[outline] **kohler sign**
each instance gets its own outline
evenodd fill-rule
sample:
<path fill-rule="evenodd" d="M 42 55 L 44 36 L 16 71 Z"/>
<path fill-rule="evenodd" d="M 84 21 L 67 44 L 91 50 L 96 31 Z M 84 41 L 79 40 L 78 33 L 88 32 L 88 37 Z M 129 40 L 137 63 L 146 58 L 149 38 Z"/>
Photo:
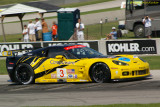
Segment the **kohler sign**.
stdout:
<path fill-rule="evenodd" d="M 134 40 L 130 41 L 129 40 L 125 41 L 106 41 L 107 53 L 109 55 L 124 54 L 157 54 L 156 41 L 154 40 Z"/>
<path fill-rule="evenodd" d="M 4 44 L 0 44 L 0 56 L 2 56 L 2 52 L 5 51 L 14 50 L 25 49 L 29 49 L 27 48 L 33 49 L 41 47 L 41 44 L 39 43 L 8 43 Z"/>

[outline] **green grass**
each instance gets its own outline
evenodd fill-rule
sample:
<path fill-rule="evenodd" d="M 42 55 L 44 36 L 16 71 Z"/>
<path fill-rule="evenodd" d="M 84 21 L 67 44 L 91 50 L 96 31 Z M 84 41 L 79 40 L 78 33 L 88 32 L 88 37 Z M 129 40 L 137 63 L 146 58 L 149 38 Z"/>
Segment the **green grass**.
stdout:
<path fill-rule="evenodd" d="M 8 4 L 19 3 L 32 1 L 39 1 L 37 0 L 0 0 L 0 5 L 4 5 Z"/>
<path fill-rule="evenodd" d="M 160 61 L 160 56 L 142 56 L 141 58 L 145 60 L 149 63 L 150 67 L 150 69 L 160 69 L 160 65 L 159 67 Z"/>
<path fill-rule="evenodd" d="M 114 0 L 92 0 L 88 1 L 76 3 L 74 3 L 63 5 L 59 6 L 61 7 L 65 7 L 63 8 L 70 7 L 76 7 L 88 5 L 100 3 L 105 2 L 112 1 Z"/>
<path fill-rule="evenodd" d="M 120 10 L 120 7 L 116 7 L 114 8 L 110 8 L 97 10 L 90 11 L 84 12 L 81 13 L 81 15 L 91 14 L 96 13 L 98 13 L 110 11 Z"/>
<path fill-rule="evenodd" d="M 160 56 L 143 56 L 140 58 L 142 58 L 147 61 L 150 65 L 150 69 L 155 70 L 156 69 L 160 69 L 159 62 L 160 64 Z M 6 65 L 5 60 L 0 60 L 0 74 L 7 74 Z"/>
<path fill-rule="evenodd" d="M 118 21 L 113 21 L 115 22 L 109 22 L 102 24 L 102 37 L 101 34 L 101 24 L 97 24 L 89 25 L 85 26 L 85 35 L 87 39 L 87 35 L 88 35 L 88 39 L 91 40 L 100 40 L 101 38 L 105 38 L 107 33 L 108 34 L 113 30 L 111 29 L 114 25 L 114 27 L 118 28 Z M 135 38 L 133 32 L 128 32 L 130 33 L 126 34 L 121 38 L 118 39 L 131 39 Z M 88 34 L 87 32 L 88 30 Z"/>
<path fill-rule="evenodd" d="M 6 65 L 5 60 L 0 60 L 0 73 L 1 75 L 6 74 L 7 74 Z"/>
<path fill-rule="evenodd" d="M 20 42 L 22 41 L 18 39 L 22 38 L 22 34 L 14 34 L 12 35 L 6 35 L 6 41 L 9 42 Z M 3 36 L 0 36 L 0 42 L 3 42 Z"/>
<path fill-rule="evenodd" d="M 105 105 L 100 105 L 86 106 L 33 106 L 36 107 L 160 107 L 160 104 L 158 103 L 154 103 L 156 104 L 119 104 Z M 32 106 L 24 106 L 27 107 L 34 107 Z"/>

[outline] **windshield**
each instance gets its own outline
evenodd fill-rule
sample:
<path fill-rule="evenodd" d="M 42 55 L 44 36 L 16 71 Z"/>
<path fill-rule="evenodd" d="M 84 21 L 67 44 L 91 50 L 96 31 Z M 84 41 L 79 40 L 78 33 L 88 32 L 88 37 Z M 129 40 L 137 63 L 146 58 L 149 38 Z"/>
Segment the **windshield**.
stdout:
<path fill-rule="evenodd" d="M 68 51 L 78 58 L 80 59 L 81 58 L 93 58 L 101 56 L 102 56 L 104 55 L 90 48 L 86 47 L 81 47 L 83 48 L 77 48 L 69 49 Z"/>

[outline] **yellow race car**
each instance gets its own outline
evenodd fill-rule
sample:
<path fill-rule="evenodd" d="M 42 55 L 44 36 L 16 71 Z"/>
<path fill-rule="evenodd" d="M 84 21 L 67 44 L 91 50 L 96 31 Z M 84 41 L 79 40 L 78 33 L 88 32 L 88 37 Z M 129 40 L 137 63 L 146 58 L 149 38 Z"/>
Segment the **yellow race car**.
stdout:
<path fill-rule="evenodd" d="M 22 55 L 17 55 L 15 51 L 4 51 L 3 54 L 4 56 L 8 56 L 6 60 L 6 64 L 8 73 L 12 81 L 17 83 L 20 84 L 42 83 L 63 82 L 95 82 L 99 83 L 108 82 L 112 80 L 118 80 L 129 79 L 142 78 L 146 77 L 150 75 L 149 66 L 147 62 L 142 59 L 132 55 L 121 55 L 109 56 L 105 56 L 98 52 L 92 49 L 82 45 L 60 45 L 58 46 L 53 46 L 37 49 Z"/>

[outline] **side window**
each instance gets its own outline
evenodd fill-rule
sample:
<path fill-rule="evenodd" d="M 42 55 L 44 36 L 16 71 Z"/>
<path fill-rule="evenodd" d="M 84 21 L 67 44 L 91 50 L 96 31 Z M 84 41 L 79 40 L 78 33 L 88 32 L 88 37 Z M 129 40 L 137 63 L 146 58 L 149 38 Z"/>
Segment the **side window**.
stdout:
<path fill-rule="evenodd" d="M 67 59 L 77 59 L 77 57 L 76 57 L 70 53 L 66 51 L 65 50 L 65 54 L 64 54 Z"/>
<path fill-rule="evenodd" d="M 133 0 L 133 4 L 134 10 L 143 9 L 144 9 L 144 0 Z"/>
<path fill-rule="evenodd" d="M 54 58 L 58 55 L 64 55 L 64 50 L 56 47 L 57 48 L 50 48 L 48 51 L 48 57 L 50 58 Z"/>

